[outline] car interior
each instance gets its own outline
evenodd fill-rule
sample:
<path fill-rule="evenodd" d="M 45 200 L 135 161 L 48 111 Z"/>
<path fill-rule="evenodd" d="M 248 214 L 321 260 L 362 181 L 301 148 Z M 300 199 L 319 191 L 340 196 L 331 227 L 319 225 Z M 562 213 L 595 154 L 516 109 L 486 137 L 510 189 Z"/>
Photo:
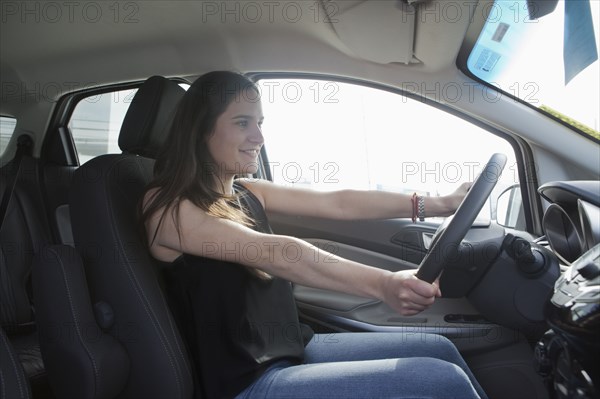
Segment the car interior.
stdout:
<path fill-rule="evenodd" d="M 200 398 L 195 369 L 165 293 L 164 264 L 151 257 L 139 222 L 138 205 L 181 98 L 195 78 L 212 70 L 235 70 L 253 79 L 261 90 L 265 121 L 259 172 L 247 177 L 320 190 L 368 189 L 434 196 L 446 195 L 464 181 L 475 182 L 456 213 L 448 218 L 364 220 L 347 221 L 268 214 L 273 233 L 298 237 L 327 252 L 389 271 L 413 270 L 426 282 L 439 278 L 442 295 L 433 306 L 415 316 L 402 316 L 380 301 L 298 285 L 293 286 L 300 319 L 324 339 L 334 341 L 336 333 L 392 332 L 403 335 L 441 334 L 453 342 L 490 398 L 600 398 L 600 343 L 600 107 L 598 54 L 600 3 L 587 0 L 477 0 L 462 2 L 432 0 L 161 1 L 81 2 L 3 1 L 1 5 L 0 64 L 0 288 L 0 398 Z"/>

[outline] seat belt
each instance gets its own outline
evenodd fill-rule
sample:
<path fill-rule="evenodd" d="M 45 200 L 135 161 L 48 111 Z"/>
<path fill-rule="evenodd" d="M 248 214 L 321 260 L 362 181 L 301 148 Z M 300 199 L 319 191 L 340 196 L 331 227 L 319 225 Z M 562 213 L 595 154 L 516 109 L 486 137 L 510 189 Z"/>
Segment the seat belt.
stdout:
<path fill-rule="evenodd" d="M 13 195 L 16 184 L 20 173 L 21 165 L 21 161 L 24 155 L 29 152 L 33 145 L 33 139 L 28 135 L 25 134 L 18 137 L 17 142 L 17 149 L 14 157 L 12 161 L 14 169 L 16 166 L 16 172 L 8 176 L 6 189 L 4 192 L 0 206 L 0 231 L 4 223 L 10 201 Z"/>

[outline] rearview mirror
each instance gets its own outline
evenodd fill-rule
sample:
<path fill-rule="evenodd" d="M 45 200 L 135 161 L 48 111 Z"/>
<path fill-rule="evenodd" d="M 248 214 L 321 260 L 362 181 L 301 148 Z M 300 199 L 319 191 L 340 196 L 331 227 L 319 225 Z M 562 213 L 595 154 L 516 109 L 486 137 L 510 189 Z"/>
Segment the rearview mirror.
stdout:
<path fill-rule="evenodd" d="M 558 4 L 558 0 L 527 0 L 527 6 L 529 13 L 529 18 L 532 20 L 538 19 L 553 12 Z"/>

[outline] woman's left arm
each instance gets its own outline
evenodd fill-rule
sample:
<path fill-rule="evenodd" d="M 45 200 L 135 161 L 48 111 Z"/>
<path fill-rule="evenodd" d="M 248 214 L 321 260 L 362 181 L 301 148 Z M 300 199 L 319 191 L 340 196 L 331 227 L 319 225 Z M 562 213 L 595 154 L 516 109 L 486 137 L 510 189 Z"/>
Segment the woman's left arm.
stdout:
<path fill-rule="evenodd" d="M 257 180 L 241 179 L 240 182 L 257 196 L 265 208 L 269 212 L 302 216 L 309 216 L 343 220 L 396 218 L 413 217 L 413 210 L 412 195 L 381 191 L 344 190 L 329 192 L 321 192 L 309 189 L 282 186 L 263 180 Z M 450 195 L 439 197 L 423 197 L 426 217 L 451 215 L 456 211 L 471 184 L 466 182 L 460 186 Z"/>

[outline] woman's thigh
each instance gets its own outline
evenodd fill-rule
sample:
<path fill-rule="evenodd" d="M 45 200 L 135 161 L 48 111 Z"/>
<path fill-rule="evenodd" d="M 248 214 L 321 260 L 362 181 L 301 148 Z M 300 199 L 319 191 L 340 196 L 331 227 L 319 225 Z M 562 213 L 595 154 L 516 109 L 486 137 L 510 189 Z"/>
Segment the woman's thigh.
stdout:
<path fill-rule="evenodd" d="M 442 360 L 431 358 L 410 357 L 401 359 L 389 359 L 350 361 L 305 364 L 294 366 L 273 367 L 255 383 L 242 393 L 237 398 L 271 398 L 284 399 L 313 398 L 342 399 L 373 398 L 478 398 L 477 394 L 463 370 L 454 364 Z"/>
<path fill-rule="evenodd" d="M 338 333 L 336 334 L 316 334 L 305 348 L 305 363 L 337 362 L 385 359 L 432 358 L 442 360 L 457 365 L 466 374 L 474 388 L 483 399 L 487 396 L 453 343 L 448 339 L 440 335 L 419 333 Z M 425 373 L 430 372 L 436 374 L 436 370 L 430 371 L 420 369 L 416 372 Z"/>
<path fill-rule="evenodd" d="M 286 362 L 282 362 L 272 368 L 255 383 L 241 394 L 239 398 L 364 398 L 461 398 L 486 397 L 454 345 L 446 338 L 438 335 L 389 333 L 340 333 L 315 335 L 305 349 L 305 362 L 301 365 L 293 366 Z"/>
<path fill-rule="evenodd" d="M 430 334 L 390 333 L 337 333 L 335 334 L 316 334 L 305 348 L 305 363 L 315 363 L 337 361 L 367 360 L 414 357 L 431 357 L 453 362 L 465 363 L 453 343 L 441 335 Z"/>

